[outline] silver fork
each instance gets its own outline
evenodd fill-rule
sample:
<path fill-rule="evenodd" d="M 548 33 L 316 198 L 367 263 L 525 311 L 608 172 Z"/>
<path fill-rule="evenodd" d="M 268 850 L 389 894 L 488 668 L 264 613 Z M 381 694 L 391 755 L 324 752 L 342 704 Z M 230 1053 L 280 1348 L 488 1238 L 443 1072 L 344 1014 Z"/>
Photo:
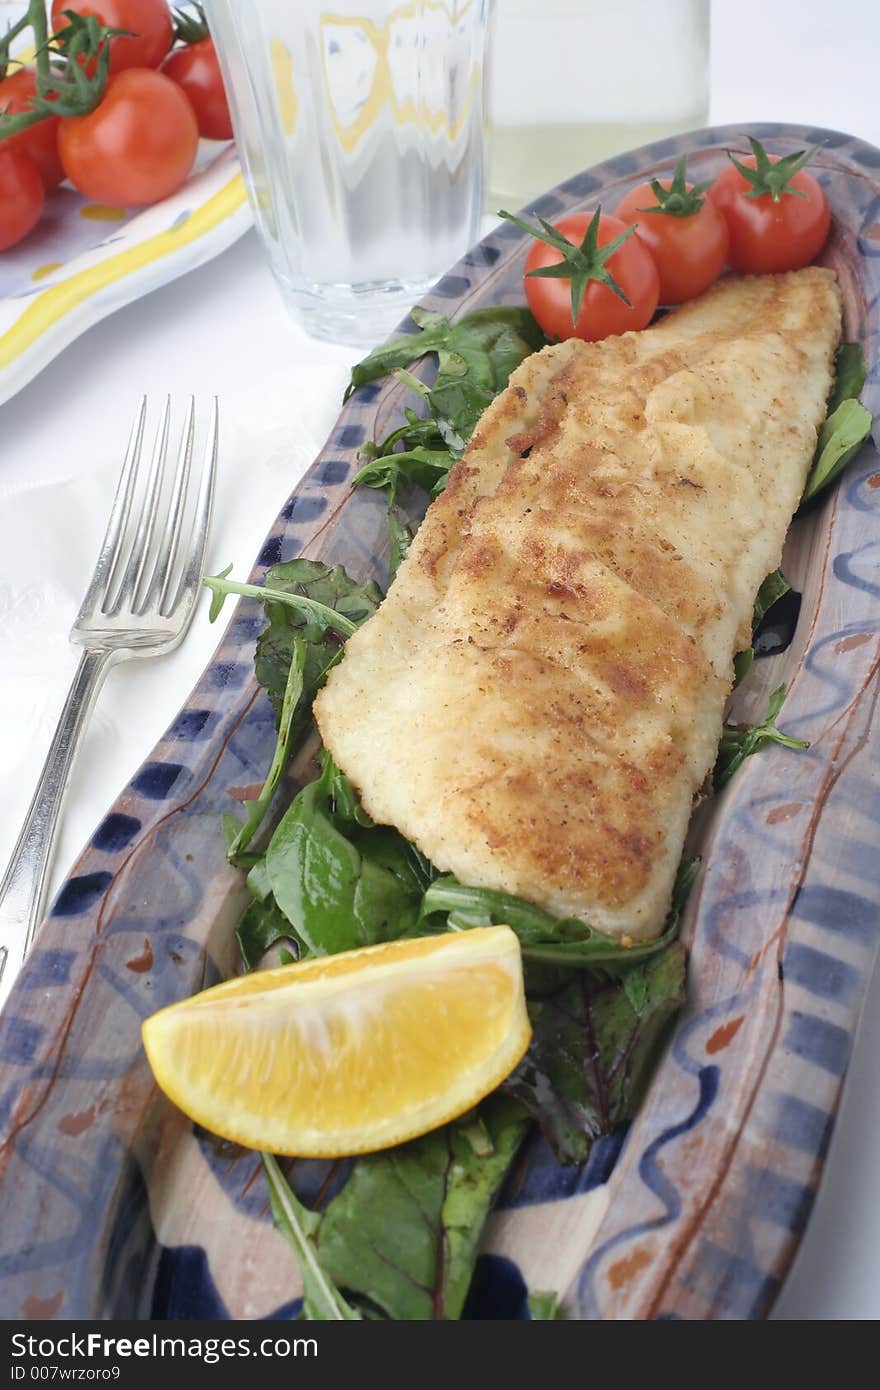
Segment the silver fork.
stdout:
<path fill-rule="evenodd" d="M 0 885 L 0 1008 L 4 1002 L 29 950 L 43 910 L 47 876 L 56 828 L 73 759 L 89 714 L 108 669 L 125 658 L 157 656 L 178 646 L 190 624 L 201 579 L 212 508 L 218 445 L 218 412 L 215 398 L 196 498 L 187 535 L 182 539 L 190 482 L 195 430 L 195 403 L 190 399 L 173 480 L 170 489 L 164 486 L 170 427 L 170 399 L 166 400 L 145 482 L 139 517 L 131 516 L 141 458 L 147 403 L 144 397 L 135 418 L 112 510 L 97 564 L 69 638 L 84 649 L 20 835 Z M 157 545 L 154 541 L 160 516 L 164 523 Z"/>

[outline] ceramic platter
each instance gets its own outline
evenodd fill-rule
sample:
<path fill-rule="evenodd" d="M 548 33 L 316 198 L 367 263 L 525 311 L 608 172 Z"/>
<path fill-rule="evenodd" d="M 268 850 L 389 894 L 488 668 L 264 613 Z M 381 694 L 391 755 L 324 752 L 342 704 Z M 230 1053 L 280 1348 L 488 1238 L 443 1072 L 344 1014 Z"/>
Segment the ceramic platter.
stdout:
<path fill-rule="evenodd" d="M 875 677 L 880 649 L 880 461 L 870 441 L 826 502 L 792 527 L 783 568 L 804 597 L 795 639 L 785 653 L 757 663 L 737 696 L 738 714 L 762 712 L 768 690 L 786 680 L 785 728 L 811 741 L 808 753 L 771 749 L 750 760 L 694 828 L 703 867 L 688 907 L 683 936 L 690 949 L 689 1000 L 631 1130 L 600 1141 L 585 1169 L 559 1168 L 538 1139 L 502 1194 L 477 1270 L 469 1316 L 525 1317 L 525 1287 L 561 1289 L 567 1316 L 590 1319 L 748 1319 L 765 1317 L 784 1278 L 813 1203 L 876 948 L 880 803 Z M 233 968 L 233 930 L 244 896 L 238 875 L 226 866 L 218 816 L 264 777 L 275 741 L 270 706 L 251 676 L 259 608 L 249 600 L 238 607 L 213 661 L 168 733 L 98 827 L 53 907 L 0 1025 L 0 1204 L 0 1303 L 7 1318 L 284 1317 L 296 1311 L 297 1277 L 291 1254 L 270 1223 L 266 1192 L 254 1156 L 195 1131 L 157 1092 L 139 1043 L 143 1016 L 216 980 Z M 403 389 L 393 380 L 358 391 L 343 411 L 321 455 L 273 525 L 254 570 L 300 554 L 344 564 L 357 579 L 384 574 L 384 508 L 379 496 L 349 488 L 360 444 L 394 427 Z M 836 217 L 825 259 L 838 273 L 846 301 L 845 337 L 861 340 L 871 366 L 866 401 L 879 414 L 878 352 L 880 266 L 880 152 L 838 132 L 767 125 L 753 132 L 779 152 L 824 142 L 816 160 Z M 667 174 L 685 150 L 694 179 L 711 175 L 744 137 L 733 127 L 699 132 L 618 157 L 565 183 L 533 205 L 544 217 L 614 203 L 637 180 Z M 451 316 L 486 304 L 520 302 L 524 237 L 507 224 L 486 238 L 441 280 L 424 304 Z M 345 1179 L 345 1166 L 297 1162 L 292 1181 L 308 1200 L 333 1191 Z"/>
<path fill-rule="evenodd" d="M 150 207 L 129 210 L 93 203 L 67 183 L 50 193 L 38 226 L 20 244 L 0 254 L 0 404 L 9 399 L 87 328 L 124 305 L 206 262 L 233 243 L 251 225 L 252 217 L 233 144 L 202 140 L 195 169 L 177 193 Z"/>

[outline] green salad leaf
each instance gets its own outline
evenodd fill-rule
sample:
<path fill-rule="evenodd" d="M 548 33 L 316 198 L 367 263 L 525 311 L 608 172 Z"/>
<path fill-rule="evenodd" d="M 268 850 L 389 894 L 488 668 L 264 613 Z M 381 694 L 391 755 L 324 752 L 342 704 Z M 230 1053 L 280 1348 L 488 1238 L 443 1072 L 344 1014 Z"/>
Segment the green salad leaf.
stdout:
<path fill-rule="evenodd" d="M 557 1320 L 560 1316 L 558 1305 L 558 1295 L 551 1291 L 535 1291 L 527 1295 L 527 1301 L 532 1320 Z"/>
<path fill-rule="evenodd" d="M 801 501 L 802 506 L 828 487 L 839 475 L 856 454 L 871 432 L 873 421 L 870 411 L 858 401 L 866 376 L 867 369 L 863 351 L 859 343 L 844 343 L 838 349 L 835 360 L 836 372 L 834 385 L 829 399 L 827 417 L 820 431 L 814 460 Z"/>
<path fill-rule="evenodd" d="M 320 1216 L 302 1205 L 292 1192 L 275 1158 L 267 1154 L 261 1154 L 268 1186 L 272 1213 L 275 1224 L 291 1245 L 296 1255 L 303 1282 L 303 1316 L 309 1320 L 359 1320 L 362 1315 L 348 1304 L 329 1276 L 315 1249 L 315 1236 L 321 1222 Z"/>
<path fill-rule="evenodd" d="M 325 753 L 320 777 L 299 791 L 274 831 L 265 856 L 266 870 L 275 903 L 313 954 L 324 955 L 404 936 L 415 926 L 427 879 L 422 857 L 396 830 L 372 825 L 359 806 L 354 790 Z"/>
<path fill-rule="evenodd" d="M 445 485 L 446 478 L 454 460 L 448 449 L 435 449 L 416 445 L 413 449 L 375 456 L 355 476 L 354 485 L 362 485 L 378 489 L 396 487 L 405 482 L 411 482 L 430 494 L 442 489 L 439 484 Z"/>
<path fill-rule="evenodd" d="M 356 388 L 392 372 L 423 400 L 428 414 L 419 416 L 409 409 L 405 410 L 406 423 L 388 435 L 384 441 L 367 445 L 363 452 L 368 461 L 354 479 L 357 484 L 386 490 L 393 505 L 400 485 L 413 484 L 435 497 L 444 488 L 450 468 L 462 453 L 483 410 L 506 384 L 511 372 L 522 360 L 546 341 L 528 309 L 498 306 L 472 312 L 453 324 L 440 315 L 415 307 L 411 314 L 420 331 L 378 347 L 353 369 L 345 400 Z M 431 353 L 437 356 L 437 372 L 429 387 L 404 369 Z"/>
<path fill-rule="evenodd" d="M 433 384 L 424 394 L 439 435 L 453 452 L 461 453 L 485 407 L 506 384 L 512 369 L 547 341 L 527 308 L 495 306 L 469 313 L 453 325 L 439 314 L 415 307 L 411 314 L 420 331 L 416 334 L 404 335 L 373 350 L 353 371 L 344 399 L 359 387 L 398 369 L 408 367 L 429 353 L 436 353 L 439 365 Z"/>
<path fill-rule="evenodd" d="M 475 927 L 504 924 L 510 926 L 520 941 L 524 961 L 528 964 L 592 970 L 605 974 L 616 973 L 663 951 L 675 937 L 679 929 L 681 913 L 699 866 L 697 860 L 683 860 L 676 877 L 666 931 L 656 940 L 640 942 L 625 941 L 603 933 L 578 919 L 560 919 L 524 899 L 500 891 L 465 886 L 449 874 L 434 878 L 425 891 L 419 916 L 419 928 L 427 932 L 469 929 Z"/>
<path fill-rule="evenodd" d="M 760 725 L 746 726 L 725 725 L 723 731 L 713 775 L 713 784 L 716 792 L 725 786 L 746 759 L 763 748 L 773 744 L 801 750 L 810 747 L 807 742 L 784 734 L 776 726 L 775 721 L 781 709 L 786 693 L 786 686 L 782 684 L 774 690 L 769 699 L 764 721 Z"/>
<path fill-rule="evenodd" d="M 478 1153 L 461 1125 L 450 1124 L 415 1141 L 356 1159 L 346 1184 L 321 1215 L 315 1245 L 321 1265 L 335 1285 L 376 1305 L 389 1319 L 459 1319 L 465 1301 L 486 1217 L 529 1124 L 521 1106 L 496 1094 L 481 1105 L 479 1114 L 490 1145 Z"/>
<path fill-rule="evenodd" d="M 250 843 L 266 815 L 289 760 L 295 729 L 294 721 L 304 693 L 304 674 L 308 648 L 303 639 L 295 638 L 291 650 L 291 658 L 280 712 L 277 741 L 269 771 L 258 797 L 246 802 L 246 819 L 232 839 L 228 841 L 227 855 L 233 861 Z"/>
<path fill-rule="evenodd" d="M 753 643 L 758 635 L 762 622 L 775 603 L 791 590 L 791 586 L 781 570 L 777 569 L 766 577 L 759 588 L 753 611 L 752 634 Z M 734 687 L 740 684 L 753 664 L 755 659 L 754 646 L 750 647 L 741 652 L 737 653 L 734 659 Z"/>
<path fill-rule="evenodd" d="M 256 969 L 265 953 L 274 945 L 282 941 L 294 944 L 297 949 L 295 959 L 300 959 L 307 955 L 308 951 L 290 923 L 277 906 L 271 893 L 265 900 L 255 899 L 244 912 L 235 931 L 242 960 L 247 970 Z"/>
<path fill-rule="evenodd" d="M 264 601 L 268 624 L 258 639 L 255 663 L 256 678 L 266 690 L 279 721 L 296 643 L 301 640 L 306 646 L 300 711 L 307 713 L 330 668 L 341 656 L 341 642 L 375 612 L 383 596 L 373 580 L 360 584 L 350 578 L 342 566 L 331 566 L 315 561 L 298 559 L 272 566 L 266 572 Z M 297 600 L 321 606 L 317 609 L 298 605 Z"/>
<path fill-rule="evenodd" d="M 399 567 L 408 552 L 414 537 L 414 528 L 406 524 L 401 518 L 396 507 L 390 502 L 388 510 L 389 554 L 389 567 L 388 580 L 389 586 L 395 577 Z"/>
<path fill-rule="evenodd" d="M 827 415 L 832 415 L 841 403 L 849 399 L 859 399 L 867 374 L 867 364 L 861 345 L 856 342 L 846 342 L 839 346 L 835 355 L 835 380 L 828 402 Z"/>
<path fill-rule="evenodd" d="M 777 569 L 766 577 L 759 588 L 755 601 L 752 626 L 753 636 L 757 635 L 758 630 L 765 617 L 774 604 L 791 590 L 791 585 L 781 570 Z"/>
<path fill-rule="evenodd" d="M 295 741 L 311 715 L 311 705 L 330 668 L 340 659 L 343 641 L 376 609 L 383 595 L 373 581 L 357 585 L 342 568 L 303 558 L 269 567 L 263 586 L 244 585 L 228 579 L 229 569 L 204 581 L 212 592 L 212 621 L 217 617 L 227 596 L 234 593 L 258 597 L 263 602 L 269 622 L 257 641 L 255 664 L 256 679 L 266 690 L 277 718 L 278 736 L 269 772 L 258 797 L 246 803 L 246 816 L 243 824 L 228 812 L 223 816 L 229 860 L 242 864 L 244 854 L 267 814 L 290 759 Z"/>
<path fill-rule="evenodd" d="M 826 420 L 820 432 L 817 454 L 802 497 L 802 504 L 810 500 L 831 484 L 854 457 L 870 434 L 873 422 L 872 414 L 858 400 L 844 400 Z"/>
<path fill-rule="evenodd" d="M 685 951 L 676 941 L 652 957 L 643 960 L 616 979 L 604 979 L 582 970 L 553 995 L 530 1003 L 534 1035 L 525 1058 L 503 1086 L 504 1092 L 517 1098 L 534 1114 L 560 1163 L 580 1164 L 586 1161 L 594 1141 L 634 1115 L 656 1061 L 661 1036 L 685 999 Z"/>

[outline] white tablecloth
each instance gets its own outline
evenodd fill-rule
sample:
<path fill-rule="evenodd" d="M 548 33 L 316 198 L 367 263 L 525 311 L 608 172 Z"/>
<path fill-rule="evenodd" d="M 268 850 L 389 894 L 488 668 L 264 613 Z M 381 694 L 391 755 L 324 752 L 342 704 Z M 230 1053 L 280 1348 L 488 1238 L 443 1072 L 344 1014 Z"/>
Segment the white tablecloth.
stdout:
<path fill-rule="evenodd" d="M 0 412 L 0 864 L 10 853 L 76 661 L 66 639 L 99 547 L 130 421 L 141 393 L 156 401 L 170 391 L 182 416 L 184 395 L 221 398 L 221 467 L 208 566 L 213 573 L 232 561 L 238 574 L 248 571 L 266 530 L 333 424 L 355 350 L 311 341 L 289 320 L 252 233 L 216 261 L 106 320 L 82 337 Z M 718 0 L 713 6 L 713 121 L 798 120 L 847 130 L 880 145 L 880 116 L 875 85 L 880 19 L 875 0 L 851 0 L 831 8 L 821 0 Z M 880 1059 L 880 979 L 870 995 L 825 1178 L 809 1229 L 775 1314 L 787 1318 L 851 1319 L 880 1317 L 880 1208 L 873 1183 L 880 1168 L 880 1122 L 874 1069 Z M 166 728 L 211 655 L 219 633 L 208 625 L 205 601 L 183 646 L 170 657 L 121 667 L 110 674 L 74 772 L 52 876 L 55 887 L 103 813 Z"/>

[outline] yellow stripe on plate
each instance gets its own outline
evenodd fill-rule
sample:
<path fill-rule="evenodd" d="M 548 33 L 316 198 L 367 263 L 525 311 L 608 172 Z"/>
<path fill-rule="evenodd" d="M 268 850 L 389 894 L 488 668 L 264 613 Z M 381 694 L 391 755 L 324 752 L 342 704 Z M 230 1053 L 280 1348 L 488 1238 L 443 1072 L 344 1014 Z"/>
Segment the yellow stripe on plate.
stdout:
<path fill-rule="evenodd" d="M 242 176 L 239 172 L 234 178 L 176 228 L 167 230 L 55 285 L 49 287 L 33 300 L 18 320 L 0 339 L 0 370 L 7 366 L 38 339 L 48 329 L 95 292 L 197 239 L 226 219 L 245 202 L 246 194 Z"/>

